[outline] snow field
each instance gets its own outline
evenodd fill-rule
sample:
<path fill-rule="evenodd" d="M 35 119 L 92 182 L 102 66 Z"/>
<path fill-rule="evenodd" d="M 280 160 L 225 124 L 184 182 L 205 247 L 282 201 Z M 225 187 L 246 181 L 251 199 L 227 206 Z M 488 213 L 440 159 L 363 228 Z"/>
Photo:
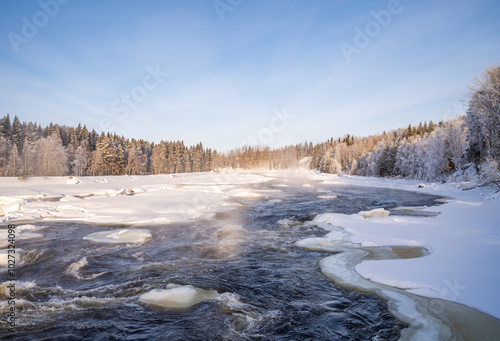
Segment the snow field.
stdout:
<path fill-rule="evenodd" d="M 77 220 L 102 224 L 149 224 L 182 222 L 205 218 L 209 219 L 217 212 L 235 207 L 227 200 L 233 198 L 259 198 L 266 194 L 249 188 L 241 187 L 270 180 L 273 178 L 253 174 L 220 172 L 222 173 L 197 173 L 186 175 L 182 174 L 174 175 L 86 177 L 79 178 L 71 177 L 31 178 L 20 180 L 16 178 L 0 178 L 0 221 L 7 222 L 38 219 L 51 220 Z"/>

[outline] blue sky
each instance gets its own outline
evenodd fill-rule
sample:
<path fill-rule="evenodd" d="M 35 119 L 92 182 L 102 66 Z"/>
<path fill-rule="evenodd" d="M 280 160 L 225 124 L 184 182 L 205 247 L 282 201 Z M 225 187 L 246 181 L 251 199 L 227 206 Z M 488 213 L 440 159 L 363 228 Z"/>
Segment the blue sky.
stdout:
<path fill-rule="evenodd" d="M 22 120 L 71 125 L 86 124 L 88 128 L 112 130 L 120 135 L 153 141 L 182 140 L 191 145 L 203 141 L 205 146 L 223 151 L 247 143 L 264 143 L 274 147 L 306 141 L 316 142 L 349 134 L 363 136 L 429 120 L 437 121 L 464 111 L 460 101 L 468 82 L 487 66 L 500 61 L 500 2 L 496 0 L 373 1 L 225 0 L 132 1 L 60 0 L 21 1 L 5 0 L 0 3 L 0 114 L 18 115 Z M 348 45 L 357 50 L 347 55 L 340 48 Z M 379 22 L 372 14 L 378 12 Z"/>

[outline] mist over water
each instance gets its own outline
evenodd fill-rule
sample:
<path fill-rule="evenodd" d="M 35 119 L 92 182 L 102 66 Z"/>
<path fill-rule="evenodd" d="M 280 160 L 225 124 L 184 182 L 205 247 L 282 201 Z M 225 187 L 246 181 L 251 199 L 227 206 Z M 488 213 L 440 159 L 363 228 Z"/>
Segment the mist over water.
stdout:
<path fill-rule="evenodd" d="M 319 261 L 329 254 L 309 251 L 298 247 L 293 243 L 305 238 L 324 235 L 325 231 L 314 226 L 302 224 L 322 212 L 352 213 L 380 207 L 435 205 L 437 197 L 398 190 L 322 184 L 306 187 L 300 182 L 292 183 L 281 179 L 249 187 L 261 191 L 266 198 L 240 198 L 241 208 L 217 214 L 215 219 L 179 224 L 148 226 L 154 238 L 143 244 L 135 245 L 96 244 L 82 239 L 87 234 L 105 230 L 118 230 L 124 226 L 88 225 L 76 222 L 38 223 L 45 226 L 43 239 L 22 241 L 17 244 L 28 252 L 25 264 L 17 269 L 18 284 L 16 305 L 18 310 L 17 334 L 9 334 L 5 325 L 1 325 L 0 335 L 5 339 L 44 340 L 64 339 L 127 340 L 326 340 L 397 340 L 404 325 L 390 315 L 384 302 L 373 296 L 337 287 L 320 272 Z M 142 303 L 138 297 L 154 289 L 162 289 L 170 283 L 217 291 L 218 295 L 187 309 L 167 309 Z M 3 301 L 0 312 L 5 317 L 7 306 Z"/>

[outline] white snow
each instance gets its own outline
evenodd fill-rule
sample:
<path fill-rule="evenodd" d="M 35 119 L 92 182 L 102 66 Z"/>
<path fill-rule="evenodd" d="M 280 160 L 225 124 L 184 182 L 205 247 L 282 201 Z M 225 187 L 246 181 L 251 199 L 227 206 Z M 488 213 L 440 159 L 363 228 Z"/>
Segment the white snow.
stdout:
<path fill-rule="evenodd" d="M 205 300 L 211 299 L 215 299 L 220 295 L 214 290 L 201 289 L 190 285 L 185 285 L 183 286 L 170 283 L 172 284 L 167 285 L 165 289 L 154 289 L 140 296 L 139 299 L 142 302 L 153 306 L 170 309 L 185 309 L 193 306 Z"/>
<path fill-rule="evenodd" d="M 314 174 L 313 178 L 329 183 L 348 184 L 411 190 L 419 192 L 447 196 L 444 205 L 425 209 L 436 217 L 386 216 L 388 211 L 376 211 L 376 215 L 363 212 L 354 215 L 336 214 L 323 214 L 316 217 L 313 221 L 341 227 L 350 234 L 351 248 L 382 246 L 421 246 L 427 248 L 431 255 L 420 258 L 364 261 L 356 266 L 355 270 L 365 278 L 387 285 L 404 288 L 409 292 L 428 297 L 434 297 L 464 304 L 500 318 L 500 302 L 498 292 L 500 281 L 500 268 L 497 263 L 500 258 L 500 194 L 494 192 L 495 188 L 480 188 L 468 191 L 459 190 L 455 184 L 426 183 L 424 187 L 419 187 L 419 182 L 412 180 L 355 177 Z M 321 243 L 338 249 L 347 244 L 343 241 L 332 237 L 330 232 L 322 239 L 300 241 L 298 245 L 322 250 Z M 375 216 L 366 220 L 363 216 Z"/>
<path fill-rule="evenodd" d="M 123 230 L 109 231 L 103 231 L 90 234 L 82 238 L 85 240 L 98 243 L 110 243 L 117 244 L 124 243 L 122 244 L 137 243 L 143 243 L 152 238 L 150 231 L 146 229 L 121 229 Z"/>
<path fill-rule="evenodd" d="M 12 178 L 0 178 L 0 222 L 40 219 L 47 220 L 81 220 L 91 223 L 108 224 L 146 224 L 182 222 L 204 218 L 211 218 L 216 212 L 237 206 L 237 204 L 227 202 L 234 197 L 261 197 L 261 194 L 242 186 L 272 180 L 272 177 L 244 172 L 212 172 L 207 173 L 178 174 L 174 175 L 83 177 L 36 177 L 24 179 Z M 53 198 L 57 201 L 39 200 Z"/>

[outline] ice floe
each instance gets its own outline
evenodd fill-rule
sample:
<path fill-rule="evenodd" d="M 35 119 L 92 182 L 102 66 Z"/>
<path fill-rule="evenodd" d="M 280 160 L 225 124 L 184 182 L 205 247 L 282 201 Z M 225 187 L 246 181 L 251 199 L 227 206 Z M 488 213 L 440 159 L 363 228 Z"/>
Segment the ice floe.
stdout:
<path fill-rule="evenodd" d="M 85 240 L 98 243 L 109 243 L 118 244 L 122 243 L 126 244 L 133 243 L 143 243 L 153 237 L 149 230 L 145 229 L 122 229 L 120 230 L 103 231 L 90 234 L 82 238 Z"/>
<path fill-rule="evenodd" d="M 154 289 L 140 296 L 139 300 L 146 304 L 158 307 L 170 309 L 184 309 L 189 308 L 205 300 L 214 299 L 220 295 L 214 290 L 201 289 L 190 285 L 179 285 L 171 283 L 166 286 L 165 289 Z"/>
<path fill-rule="evenodd" d="M 318 196 L 317 197 L 317 198 L 322 199 L 334 199 L 339 198 L 335 195 L 320 195 Z"/>
<path fill-rule="evenodd" d="M 382 208 L 377 208 L 379 209 L 375 209 L 368 211 L 362 211 L 358 213 L 359 215 L 363 216 L 363 218 L 383 217 L 389 216 L 390 214 L 390 212 Z"/>

